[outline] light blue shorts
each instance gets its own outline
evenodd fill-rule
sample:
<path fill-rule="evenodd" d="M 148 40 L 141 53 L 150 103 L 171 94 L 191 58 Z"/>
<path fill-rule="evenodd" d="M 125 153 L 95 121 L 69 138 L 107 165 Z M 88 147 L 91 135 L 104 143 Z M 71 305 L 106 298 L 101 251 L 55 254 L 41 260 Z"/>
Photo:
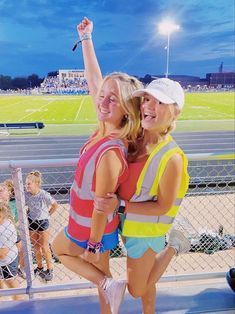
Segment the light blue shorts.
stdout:
<path fill-rule="evenodd" d="M 130 237 L 124 237 L 125 241 L 124 245 L 126 249 L 128 257 L 135 259 L 142 257 L 144 254 L 149 248 L 153 250 L 154 252 L 159 253 L 165 248 L 166 242 L 165 236 L 161 236 L 159 237 L 148 237 L 144 238 Z M 121 223 L 120 221 L 121 228 L 118 230 L 122 229 L 125 217 L 124 215 L 120 215 Z"/>
<path fill-rule="evenodd" d="M 101 240 L 102 246 L 100 249 L 101 254 L 102 253 L 106 251 L 114 249 L 118 244 L 119 243 L 118 234 L 118 230 L 116 229 L 113 233 L 104 235 Z M 87 242 L 89 241 L 80 241 L 75 239 L 68 234 L 67 227 L 64 228 L 64 233 L 67 238 L 77 245 L 85 249 L 87 248 Z"/>

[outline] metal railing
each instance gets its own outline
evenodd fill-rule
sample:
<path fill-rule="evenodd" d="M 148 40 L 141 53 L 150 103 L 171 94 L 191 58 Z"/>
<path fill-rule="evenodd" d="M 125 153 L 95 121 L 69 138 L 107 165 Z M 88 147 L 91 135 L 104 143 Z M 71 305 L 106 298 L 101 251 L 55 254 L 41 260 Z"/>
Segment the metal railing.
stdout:
<path fill-rule="evenodd" d="M 235 245 L 234 226 L 235 217 L 234 208 L 234 187 L 235 183 L 234 166 L 234 161 L 230 159 L 219 160 L 210 155 L 193 154 L 188 156 L 189 160 L 190 186 L 187 194 L 181 206 L 176 223 L 190 237 L 191 243 L 191 252 L 174 258 L 163 277 L 161 281 L 198 279 L 224 276 L 229 267 L 234 266 L 234 249 Z M 67 224 L 69 209 L 69 190 L 72 182 L 77 159 L 58 159 L 54 160 L 10 161 L 0 162 L 0 175 L 1 181 L 11 177 L 14 184 L 16 205 L 18 214 L 17 228 L 21 236 L 24 261 L 24 268 L 26 275 L 26 279 L 18 277 L 19 288 L 0 290 L 0 296 L 27 294 L 32 297 L 34 293 L 41 293 L 57 291 L 70 291 L 74 289 L 85 289 L 94 287 L 92 284 L 76 276 L 62 265 L 52 253 L 54 272 L 53 280 L 47 282 L 38 276 L 33 275 L 36 264 L 34 250 L 28 228 L 27 209 L 25 205 L 25 197 L 24 184 L 26 175 L 33 169 L 39 169 L 43 174 L 43 189 L 47 190 L 58 203 L 59 207 L 50 220 L 50 242 L 52 242 L 58 231 Z M 115 278 L 125 278 L 126 274 L 125 265 L 125 249 L 120 239 L 119 246 L 111 252 L 111 272 Z"/>

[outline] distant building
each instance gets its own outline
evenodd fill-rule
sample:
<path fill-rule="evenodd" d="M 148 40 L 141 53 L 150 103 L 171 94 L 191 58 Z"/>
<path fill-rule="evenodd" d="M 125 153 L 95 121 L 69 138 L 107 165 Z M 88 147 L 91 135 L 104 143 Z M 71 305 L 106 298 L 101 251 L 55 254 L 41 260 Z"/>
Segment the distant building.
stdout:
<path fill-rule="evenodd" d="M 77 78 L 84 78 L 84 70 L 75 69 L 71 70 L 73 69 L 62 69 L 64 70 L 59 70 L 59 81 L 62 82 L 65 80 L 73 80 Z"/>
<path fill-rule="evenodd" d="M 196 76 L 182 75 L 169 75 L 169 78 L 173 80 L 177 81 L 184 87 L 193 86 L 191 87 L 198 86 L 198 87 L 203 86 L 225 88 L 234 88 L 235 86 L 235 72 L 219 72 L 215 73 L 208 73 L 205 78 L 201 78 Z M 151 75 L 147 74 L 144 78 L 140 78 L 140 79 L 144 84 L 148 84 L 153 80 L 157 78 L 161 78 L 166 76 L 160 75 Z M 220 69 L 221 71 L 221 67 L 220 65 Z"/>
<path fill-rule="evenodd" d="M 208 84 L 204 81 L 206 80 L 199 79 L 201 78 L 196 76 L 180 75 L 169 75 L 168 78 L 176 81 L 180 83 L 183 87 L 187 87 L 188 85 L 195 86 L 199 85 L 203 85 Z M 162 75 L 151 75 L 147 74 L 144 78 L 139 79 L 145 84 L 147 84 L 149 83 L 154 79 L 166 77 Z"/>
<path fill-rule="evenodd" d="M 208 83 L 209 86 L 220 87 L 235 87 L 235 72 L 219 72 L 217 73 L 210 73 L 206 74 L 206 79 Z"/>

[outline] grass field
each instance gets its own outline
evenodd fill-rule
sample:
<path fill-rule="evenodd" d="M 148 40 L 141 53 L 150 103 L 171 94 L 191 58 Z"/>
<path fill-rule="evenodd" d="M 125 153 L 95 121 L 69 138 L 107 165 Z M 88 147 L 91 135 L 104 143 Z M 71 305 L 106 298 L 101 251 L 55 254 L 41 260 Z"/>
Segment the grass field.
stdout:
<path fill-rule="evenodd" d="M 90 96 L 60 96 L 47 95 L 43 96 L 0 96 L 0 123 L 13 122 L 34 122 L 38 121 L 43 122 L 48 126 L 41 132 L 47 134 L 51 133 L 51 128 L 53 128 L 55 133 L 66 134 L 68 129 L 65 125 L 70 125 L 70 134 L 77 133 L 77 128 L 83 129 L 86 134 L 90 124 L 96 124 L 96 117 L 91 98 Z M 232 121 L 234 118 L 234 93 L 190 93 L 186 95 L 186 103 L 179 122 L 180 128 L 188 130 L 195 127 L 194 123 L 201 125 L 202 129 L 210 127 L 208 125 L 215 124 L 215 128 L 219 126 L 223 129 L 230 129 L 233 125 Z M 215 122 L 220 119 L 219 123 Z"/>

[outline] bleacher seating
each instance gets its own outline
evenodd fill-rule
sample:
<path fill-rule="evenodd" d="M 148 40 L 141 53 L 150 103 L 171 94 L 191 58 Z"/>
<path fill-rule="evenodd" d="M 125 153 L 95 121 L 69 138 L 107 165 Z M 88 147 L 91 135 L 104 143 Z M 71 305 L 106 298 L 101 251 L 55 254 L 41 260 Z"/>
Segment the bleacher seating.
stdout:
<path fill-rule="evenodd" d="M 15 130 L 28 129 L 32 129 L 37 130 L 38 134 L 40 134 L 40 130 L 44 128 L 45 127 L 44 123 L 40 122 L 17 122 L 13 123 L 0 123 L 0 129 L 1 129 L 7 132 L 8 136 L 10 134 L 10 130 L 15 129 Z"/>

